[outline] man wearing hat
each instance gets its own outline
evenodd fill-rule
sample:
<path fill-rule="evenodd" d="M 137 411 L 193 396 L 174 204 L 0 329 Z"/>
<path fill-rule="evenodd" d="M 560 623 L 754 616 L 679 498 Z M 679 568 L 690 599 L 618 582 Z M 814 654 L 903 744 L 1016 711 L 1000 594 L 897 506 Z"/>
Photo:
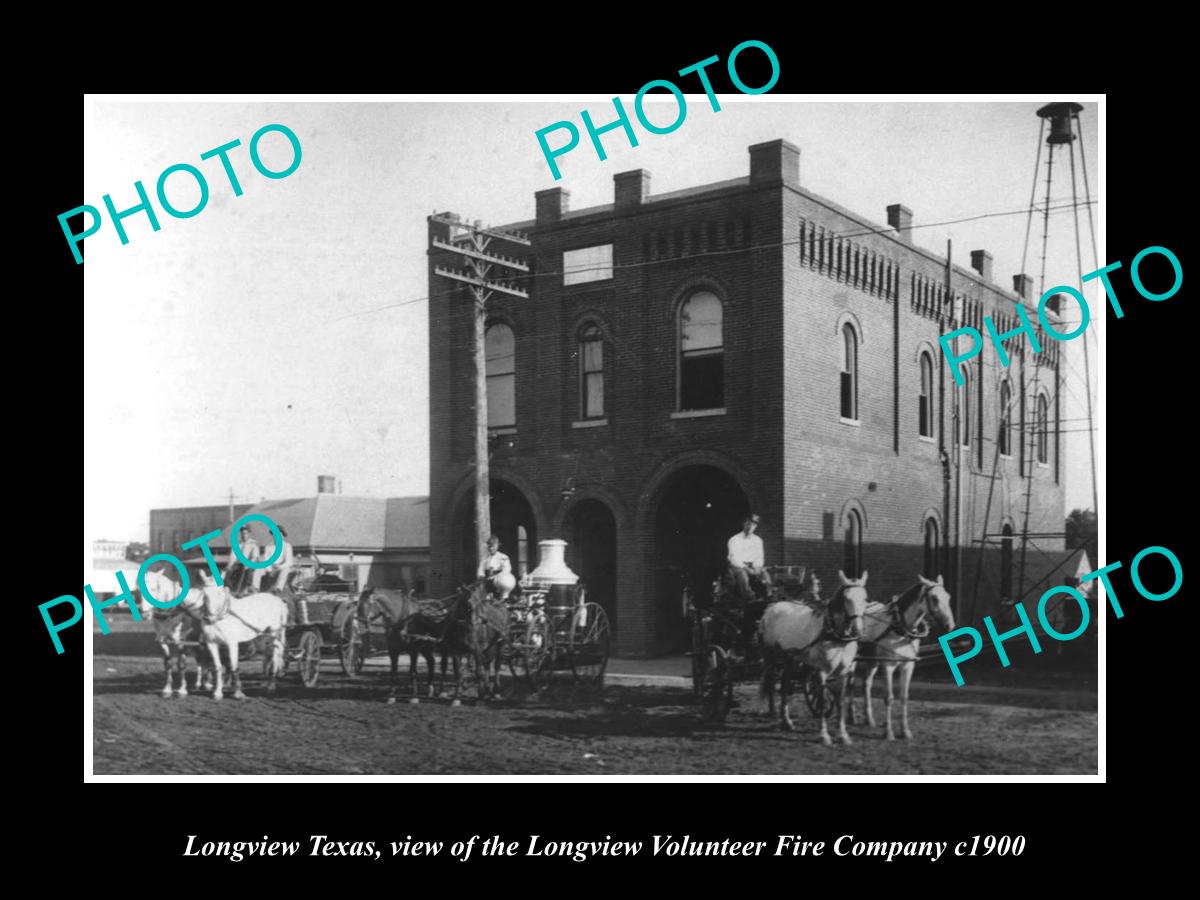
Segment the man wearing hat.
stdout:
<path fill-rule="evenodd" d="M 279 556 L 272 565 L 265 570 L 274 577 L 267 590 L 275 589 L 281 596 L 285 596 L 284 591 L 287 585 L 287 581 L 294 564 L 294 552 L 291 544 L 287 539 L 286 529 L 282 526 L 278 526 L 282 542 L 282 548 Z M 261 570 L 255 573 L 261 578 Z"/>
<path fill-rule="evenodd" d="M 727 542 L 729 572 L 735 591 L 740 599 L 747 602 L 754 600 L 756 596 L 766 599 L 766 590 L 770 583 L 770 578 L 764 567 L 764 549 L 762 539 L 754 533 L 759 523 L 759 516 L 752 512 L 745 517 L 742 530 L 731 537 Z"/>
<path fill-rule="evenodd" d="M 487 553 L 480 563 L 477 574 L 480 579 L 486 579 L 488 588 L 500 601 L 505 601 L 516 586 L 516 579 L 512 572 L 511 562 L 508 556 L 500 551 L 500 541 L 496 535 L 492 534 L 489 538 L 487 544 Z"/>

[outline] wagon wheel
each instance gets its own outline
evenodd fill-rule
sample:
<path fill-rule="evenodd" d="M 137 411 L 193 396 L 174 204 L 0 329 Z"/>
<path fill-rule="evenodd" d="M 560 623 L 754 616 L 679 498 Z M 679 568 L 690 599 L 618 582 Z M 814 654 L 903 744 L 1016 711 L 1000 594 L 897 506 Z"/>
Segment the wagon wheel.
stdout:
<path fill-rule="evenodd" d="M 552 669 L 554 650 L 552 629 L 546 617 L 542 615 L 530 616 L 518 645 L 514 662 L 518 664 L 520 673 L 535 691 L 546 681 Z"/>
<path fill-rule="evenodd" d="M 701 696 L 703 717 L 708 721 L 717 722 L 724 721 L 732 705 L 733 681 L 728 655 L 724 649 L 717 645 L 709 645 L 705 652 L 705 674 Z"/>
<path fill-rule="evenodd" d="M 568 632 L 569 663 L 576 680 L 582 682 L 602 684 L 609 656 L 611 640 L 611 629 L 608 617 L 603 607 L 592 601 L 575 608 Z"/>
<path fill-rule="evenodd" d="M 316 630 L 306 630 L 299 641 L 299 666 L 301 678 L 305 687 L 313 688 L 318 680 L 321 657 L 322 637 Z"/>
<path fill-rule="evenodd" d="M 342 627 L 338 649 L 342 670 L 349 677 L 356 678 L 361 675 L 368 650 L 369 637 L 362 623 L 357 617 L 352 615 L 347 617 Z"/>
<path fill-rule="evenodd" d="M 706 633 L 702 617 L 699 612 L 693 611 L 692 618 L 692 650 L 691 654 L 692 674 L 692 685 L 695 698 L 700 699 L 703 695 L 703 689 L 707 668 L 707 644 Z"/>
<path fill-rule="evenodd" d="M 828 681 L 822 684 L 818 674 L 816 670 L 811 670 L 804 679 L 803 690 L 805 700 L 811 714 L 817 717 L 822 715 L 823 710 L 827 710 L 830 715 L 835 714 L 837 710 L 838 699 Z"/>

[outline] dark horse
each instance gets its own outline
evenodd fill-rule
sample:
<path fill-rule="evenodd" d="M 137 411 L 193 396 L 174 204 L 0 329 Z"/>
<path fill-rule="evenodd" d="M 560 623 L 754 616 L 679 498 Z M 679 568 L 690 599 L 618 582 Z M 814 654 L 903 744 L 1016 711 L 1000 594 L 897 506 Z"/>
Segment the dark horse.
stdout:
<path fill-rule="evenodd" d="M 449 597 L 435 600 L 417 601 L 413 594 L 379 588 L 364 593 L 360 603 L 360 614 L 369 613 L 369 604 L 374 604 L 377 613 L 387 624 L 387 639 L 393 679 L 393 690 L 388 702 L 394 704 L 398 685 L 398 661 L 400 653 L 407 648 L 410 654 L 411 703 L 419 703 L 418 670 L 420 657 L 424 657 L 429 674 L 428 697 L 435 697 L 433 652 L 441 652 L 440 695 L 445 696 L 447 662 L 453 660 L 455 677 L 454 706 L 459 704 L 463 686 L 462 657 L 469 656 L 474 660 L 479 681 L 479 696 L 484 697 L 499 689 L 499 648 L 507 633 L 508 614 L 503 605 L 492 604 L 483 583 L 477 583 L 461 588 Z M 495 673 L 488 678 L 489 669 Z"/>

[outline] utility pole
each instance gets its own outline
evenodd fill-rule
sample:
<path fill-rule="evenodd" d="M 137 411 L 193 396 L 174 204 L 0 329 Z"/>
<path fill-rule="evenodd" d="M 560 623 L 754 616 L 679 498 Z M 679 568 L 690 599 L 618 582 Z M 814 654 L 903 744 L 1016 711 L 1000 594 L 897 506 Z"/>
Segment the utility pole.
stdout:
<path fill-rule="evenodd" d="M 235 496 L 232 486 L 229 492 L 229 521 L 232 526 L 234 520 L 234 502 Z"/>
<path fill-rule="evenodd" d="M 961 587 L 962 553 L 961 528 L 962 511 L 961 466 L 962 458 L 961 423 L 962 389 L 958 384 L 956 377 L 952 391 L 952 420 L 953 424 L 952 453 L 954 472 L 954 496 L 953 545 L 954 557 L 952 577 L 953 581 L 953 596 L 961 611 Z M 956 329 L 953 340 L 955 357 L 958 358 L 958 329 L 962 328 L 965 308 L 965 296 L 954 294 L 952 286 L 952 241 L 948 238 L 945 277 L 947 295 L 951 298 L 952 327 Z"/>
<path fill-rule="evenodd" d="M 483 227 L 480 221 L 468 224 L 457 214 L 435 213 L 429 217 L 429 222 L 449 226 L 449 241 L 431 237 L 431 248 L 457 254 L 465 267 L 465 271 L 436 266 L 435 274 L 468 285 L 473 301 L 473 351 L 475 375 L 475 493 L 477 561 L 482 560 L 491 531 L 485 331 L 486 325 L 486 304 L 494 292 L 528 300 L 528 292 L 507 281 L 496 279 L 492 271 L 494 267 L 500 270 L 497 274 L 503 276 L 508 274 L 507 270 L 528 274 L 530 268 L 525 261 L 489 252 L 490 245 L 496 241 L 528 247 L 532 244 L 526 236 Z"/>

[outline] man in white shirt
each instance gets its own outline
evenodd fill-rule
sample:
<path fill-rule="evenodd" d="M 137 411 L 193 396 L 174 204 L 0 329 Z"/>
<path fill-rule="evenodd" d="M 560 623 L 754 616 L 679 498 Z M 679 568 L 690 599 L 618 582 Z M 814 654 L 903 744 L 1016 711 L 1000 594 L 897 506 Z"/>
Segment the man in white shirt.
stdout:
<path fill-rule="evenodd" d="M 494 534 L 489 537 L 487 544 L 487 553 L 478 567 L 477 576 L 488 581 L 488 588 L 501 601 L 506 600 L 516 585 L 516 579 L 512 572 L 511 562 L 508 556 L 500 551 L 500 542 L 498 537 Z"/>
<path fill-rule="evenodd" d="M 270 585 L 270 589 L 278 589 L 277 593 L 283 596 L 287 581 L 293 567 L 294 557 L 293 549 L 287 538 L 287 533 L 285 527 L 279 526 L 279 530 L 283 543 L 282 550 L 275 562 L 264 571 L 273 575 L 273 580 Z M 258 570 L 255 574 L 261 576 L 262 570 Z"/>
<path fill-rule="evenodd" d="M 229 564 L 223 576 L 223 581 L 234 594 L 240 593 L 245 584 L 247 572 L 257 572 L 243 565 L 236 555 L 231 551 Z M 238 544 L 243 558 L 251 562 L 257 562 L 260 558 L 260 548 L 248 526 L 244 526 L 239 530 Z"/>
<path fill-rule="evenodd" d="M 747 602 L 755 599 L 756 595 L 765 598 L 766 590 L 770 583 L 770 579 L 764 568 L 764 549 L 762 540 L 754 533 L 759 523 L 758 514 L 749 513 L 743 523 L 743 529 L 727 541 L 729 570 L 736 592 L 740 599 Z"/>

